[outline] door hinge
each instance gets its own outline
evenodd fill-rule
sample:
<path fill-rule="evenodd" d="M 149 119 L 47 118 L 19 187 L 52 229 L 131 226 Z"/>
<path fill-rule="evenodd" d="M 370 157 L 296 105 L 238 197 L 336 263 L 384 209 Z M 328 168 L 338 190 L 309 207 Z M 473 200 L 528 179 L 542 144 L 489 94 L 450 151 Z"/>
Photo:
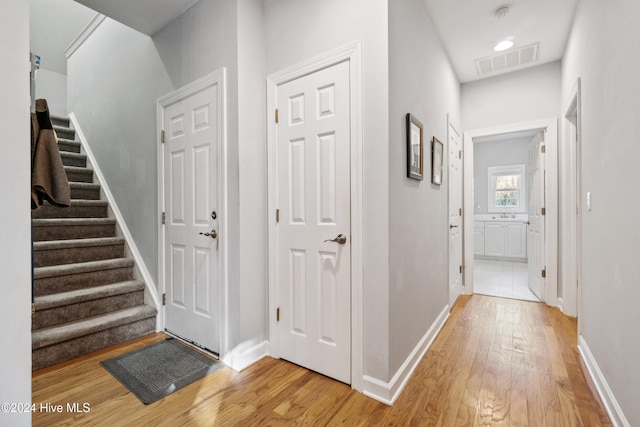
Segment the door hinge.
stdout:
<path fill-rule="evenodd" d="M 280 214 L 279 209 L 276 209 L 276 222 L 278 223 L 280 218 Z"/>
<path fill-rule="evenodd" d="M 541 272 L 541 276 L 542 278 L 546 278 L 546 269 L 543 269 Z"/>
<path fill-rule="evenodd" d="M 459 215 L 462 216 L 462 212 L 463 212 L 462 208 L 459 208 Z"/>
<path fill-rule="evenodd" d="M 276 321 L 279 322 L 280 320 L 280 310 L 279 306 L 276 310 Z"/>
<path fill-rule="evenodd" d="M 278 123 L 279 121 L 279 110 L 277 109 L 275 109 L 275 123 Z"/>
<path fill-rule="evenodd" d="M 462 158 L 462 152 L 463 151 L 459 150 L 459 158 Z"/>
<path fill-rule="evenodd" d="M 541 209 L 541 215 L 544 216 L 546 215 L 546 209 L 547 208 L 543 207 Z"/>
<path fill-rule="evenodd" d="M 161 130 L 161 143 L 164 144 L 165 142 L 165 131 L 163 130 Z"/>
<path fill-rule="evenodd" d="M 541 153 L 546 153 L 546 145 L 541 145 Z"/>
<path fill-rule="evenodd" d="M 166 212 L 162 212 L 161 215 L 161 222 L 163 225 L 166 224 Z"/>
<path fill-rule="evenodd" d="M 165 306 L 166 304 L 166 293 L 163 293 L 162 296 L 162 305 Z"/>
<path fill-rule="evenodd" d="M 462 273 L 463 272 L 463 268 L 461 264 L 459 267 L 459 272 Z"/>

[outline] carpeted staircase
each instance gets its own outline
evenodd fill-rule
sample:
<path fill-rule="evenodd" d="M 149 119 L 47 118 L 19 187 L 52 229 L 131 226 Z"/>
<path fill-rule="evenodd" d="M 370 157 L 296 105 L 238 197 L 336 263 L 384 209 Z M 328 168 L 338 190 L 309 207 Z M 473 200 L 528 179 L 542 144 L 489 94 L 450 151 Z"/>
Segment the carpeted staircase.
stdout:
<path fill-rule="evenodd" d="M 101 200 L 100 185 L 93 183 L 93 171 L 87 167 L 87 156 L 81 153 L 80 142 L 75 141 L 75 132 L 70 127 L 68 119 L 51 117 L 59 139 L 58 145 L 71 189 L 71 207 L 59 208 L 47 204 L 32 212 L 34 249 L 35 309 L 32 319 L 32 369 L 36 370 L 150 333 L 155 330 L 156 309 L 144 303 L 145 283 L 134 279 L 134 261 L 126 256 L 125 240 L 117 236 L 116 220 L 108 218 L 108 202 Z"/>

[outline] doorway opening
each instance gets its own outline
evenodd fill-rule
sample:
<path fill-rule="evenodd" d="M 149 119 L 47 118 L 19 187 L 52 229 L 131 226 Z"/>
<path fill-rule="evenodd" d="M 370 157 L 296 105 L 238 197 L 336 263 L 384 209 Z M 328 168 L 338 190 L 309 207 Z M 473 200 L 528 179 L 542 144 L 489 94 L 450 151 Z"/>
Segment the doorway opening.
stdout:
<path fill-rule="evenodd" d="M 550 305 L 557 305 L 557 123 L 556 118 L 542 121 L 530 122 L 468 132 L 464 133 L 464 148 L 466 153 L 464 195 L 465 212 L 472 213 L 465 216 L 465 230 L 474 231 L 465 233 L 465 286 L 469 293 L 480 293 L 504 297 L 545 302 Z"/>

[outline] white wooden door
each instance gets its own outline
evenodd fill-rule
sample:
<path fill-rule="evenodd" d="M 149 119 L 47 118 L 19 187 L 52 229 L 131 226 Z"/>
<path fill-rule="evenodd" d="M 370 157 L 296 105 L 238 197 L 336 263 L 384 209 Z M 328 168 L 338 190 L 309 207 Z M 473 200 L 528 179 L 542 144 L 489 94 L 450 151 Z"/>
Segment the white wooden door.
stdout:
<path fill-rule="evenodd" d="M 164 198 L 166 219 L 165 232 L 165 327 L 168 331 L 218 355 L 219 349 L 219 291 L 218 282 L 219 252 L 217 236 L 218 182 L 218 127 L 224 125 L 218 122 L 218 98 L 221 94 L 218 84 L 213 84 L 163 107 L 163 128 L 165 133 L 164 152 Z"/>
<path fill-rule="evenodd" d="M 278 86 L 276 95 L 279 121 L 276 126 L 277 138 L 277 204 L 279 212 L 279 221 L 276 228 L 277 242 L 277 271 L 279 319 L 277 329 L 280 357 L 346 383 L 350 382 L 351 347 L 350 296 L 350 132 L 349 65 L 347 61 Z"/>
<path fill-rule="evenodd" d="M 462 231 L 463 225 L 462 219 L 463 189 L 463 172 L 462 149 L 460 134 L 449 120 L 448 127 L 448 142 L 449 184 L 449 304 L 451 307 L 458 297 L 462 292 L 463 280 L 463 246 L 462 242 L 463 235 Z"/>
<path fill-rule="evenodd" d="M 527 244 L 528 266 L 528 278 L 529 288 L 541 301 L 545 301 L 546 295 L 546 281 L 542 273 L 545 268 L 545 218 L 542 212 L 545 205 L 545 172 L 543 147 L 544 143 L 544 132 L 540 131 L 532 140 L 529 145 L 529 169 L 528 178 L 530 187 L 528 205 L 528 227 Z"/>

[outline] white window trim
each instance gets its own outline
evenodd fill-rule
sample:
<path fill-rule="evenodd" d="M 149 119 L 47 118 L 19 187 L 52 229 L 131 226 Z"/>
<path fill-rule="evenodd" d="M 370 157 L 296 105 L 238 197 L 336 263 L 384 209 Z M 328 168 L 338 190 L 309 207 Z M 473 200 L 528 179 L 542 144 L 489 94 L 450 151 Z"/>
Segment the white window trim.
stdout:
<path fill-rule="evenodd" d="M 487 212 L 492 213 L 526 213 L 526 182 L 525 167 L 524 163 L 519 165 L 493 166 L 487 168 L 488 184 L 488 197 Z M 520 175 L 521 177 L 518 192 L 518 207 L 503 207 L 495 206 L 495 176 L 501 176 L 503 175 Z"/>

